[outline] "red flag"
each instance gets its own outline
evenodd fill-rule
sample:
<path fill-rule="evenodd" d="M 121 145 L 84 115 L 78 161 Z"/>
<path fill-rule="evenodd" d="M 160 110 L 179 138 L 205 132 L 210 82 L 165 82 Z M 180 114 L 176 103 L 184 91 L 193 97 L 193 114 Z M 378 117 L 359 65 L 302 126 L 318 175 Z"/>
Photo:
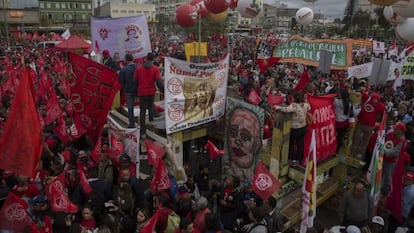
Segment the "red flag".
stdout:
<path fill-rule="evenodd" d="M 87 180 L 87 178 L 81 164 L 79 162 L 77 165 L 80 181 L 81 186 L 84 193 L 88 196 L 93 192 L 91 191 L 93 191 L 91 186 Z"/>
<path fill-rule="evenodd" d="M 124 152 L 124 145 L 114 134 L 110 134 L 110 144 L 111 148 L 107 151 L 107 153 L 111 158 L 114 164 L 116 164 L 116 162 L 121 154 Z"/>
<path fill-rule="evenodd" d="M 96 143 L 95 144 L 94 148 L 91 153 L 91 157 L 93 161 L 97 164 L 100 162 L 102 154 L 101 155 L 102 145 L 101 141 L 102 141 L 101 137 L 98 137 L 98 139 Z"/>
<path fill-rule="evenodd" d="M 82 128 L 80 129 L 77 128 L 75 124 L 72 124 L 71 128 L 70 126 L 70 136 L 71 136 L 73 140 L 75 140 L 82 136 L 82 135 L 86 133 L 86 130 Z"/>
<path fill-rule="evenodd" d="M 71 76 L 68 80 L 71 87 L 71 102 L 72 100 L 74 110 L 73 115 L 74 121 L 78 129 L 83 128 L 87 130 L 87 134 L 90 138 L 93 145 L 98 138 L 102 128 L 107 121 L 107 116 L 113 102 L 115 95 L 120 88 L 120 84 L 118 82 L 118 76 L 115 71 L 101 64 L 74 53 L 69 53 L 69 61 L 71 64 L 72 69 Z"/>
<path fill-rule="evenodd" d="M 154 167 L 158 166 L 158 161 L 160 158 L 161 160 L 164 155 L 166 151 L 165 147 L 160 146 L 155 143 L 154 143 L 147 139 L 145 139 L 145 143 L 147 152 L 148 159 L 148 163 L 154 166 Z"/>
<path fill-rule="evenodd" d="M 294 91 L 302 91 L 307 85 L 310 81 L 310 78 L 308 73 L 305 67 L 301 75 L 301 79 L 300 79 L 298 84 L 297 85 L 294 89 Z"/>
<path fill-rule="evenodd" d="M 58 212 L 60 211 L 68 213 L 76 213 L 78 209 L 76 205 L 71 202 L 65 193 L 64 187 L 64 183 L 59 179 L 60 174 L 57 178 L 50 183 L 47 189 L 46 195 L 49 197 L 52 210 Z M 63 174 L 65 173 L 60 173 Z"/>
<path fill-rule="evenodd" d="M 66 122 L 64 117 L 62 117 L 56 120 L 58 120 L 58 126 L 53 129 L 54 134 L 65 144 L 71 143 L 70 142 L 71 140 L 69 136 L 67 131 Z"/>
<path fill-rule="evenodd" d="M 139 233 L 153 233 L 156 225 L 160 216 L 160 214 L 158 208 L 156 212 L 154 214 L 144 226 L 140 229 Z"/>
<path fill-rule="evenodd" d="M 19 85 L 9 114 L 7 118 L 5 128 L 0 143 L 0 168 L 14 172 L 20 175 L 30 177 L 34 174 L 40 158 L 42 147 L 42 129 L 40 123 L 39 114 L 36 108 L 36 104 L 34 100 L 34 92 L 31 79 L 29 75 L 28 69 L 24 69 L 22 80 Z"/>
<path fill-rule="evenodd" d="M 249 93 L 249 94 L 247 98 L 248 102 L 254 105 L 258 105 L 261 101 L 261 97 L 260 96 L 256 90 L 252 88 Z"/>
<path fill-rule="evenodd" d="M 62 77 L 59 87 L 59 88 L 66 97 L 70 97 L 70 87 L 68 82 L 66 78 L 64 77 Z"/>
<path fill-rule="evenodd" d="M 214 144 L 214 143 L 209 140 L 208 140 L 205 146 L 203 147 L 209 151 L 209 156 L 211 160 L 213 160 L 218 157 L 222 156 L 224 154 L 224 150 L 219 150 Z"/>
<path fill-rule="evenodd" d="M 261 72 L 264 73 L 268 68 L 273 66 L 277 64 L 281 58 L 282 57 L 271 57 L 269 58 L 264 58 L 266 59 L 258 58 L 256 60 L 257 64 Z"/>
<path fill-rule="evenodd" d="M 12 192 L 9 192 L 8 197 L 2 207 L 0 211 L 0 229 L 7 230 L 15 232 L 23 232 L 26 227 L 32 223 L 28 214 L 26 210 L 28 208 L 28 204 L 22 199 L 17 196 Z"/>
<path fill-rule="evenodd" d="M 406 144 L 405 142 L 401 149 L 398 158 L 392 177 L 391 191 L 388 197 L 386 202 L 386 206 L 387 210 L 391 212 L 391 213 L 399 222 L 403 222 L 402 215 L 402 191 L 403 187 L 404 167 L 404 153 L 406 149 Z"/>
<path fill-rule="evenodd" d="M 255 174 L 253 178 L 252 190 L 260 197 L 264 200 L 268 199 L 274 192 L 278 191 L 280 187 L 280 183 L 269 171 L 262 162 L 259 161 L 256 168 Z"/>
<path fill-rule="evenodd" d="M 57 96 L 55 92 L 53 90 L 50 94 L 50 97 L 46 107 L 47 111 L 46 118 L 45 116 L 44 120 L 46 124 L 47 125 L 51 123 L 56 120 L 63 118 L 63 112 L 60 106 L 60 104 Z"/>
<path fill-rule="evenodd" d="M 168 190 L 171 186 L 171 182 L 168 175 L 168 172 L 164 164 L 164 160 L 160 159 L 158 161 L 158 166 L 156 166 L 156 171 L 154 176 L 151 182 L 150 187 L 152 193 L 159 193 L 157 192 Z"/>
<path fill-rule="evenodd" d="M 285 96 L 273 94 L 269 94 L 268 97 L 268 102 L 271 106 L 278 105 L 282 104 L 285 98 Z"/>

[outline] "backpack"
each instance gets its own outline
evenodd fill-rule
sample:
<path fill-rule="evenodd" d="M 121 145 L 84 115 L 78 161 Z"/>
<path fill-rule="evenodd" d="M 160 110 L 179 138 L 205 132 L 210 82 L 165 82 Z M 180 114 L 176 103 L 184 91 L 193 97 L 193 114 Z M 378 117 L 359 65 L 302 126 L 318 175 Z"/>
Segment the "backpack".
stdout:
<path fill-rule="evenodd" d="M 179 228 L 180 220 L 181 220 L 178 214 L 177 214 L 173 211 L 169 214 L 167 222 L 167 226 L 164 232 L 167 233 L 173 233 Z"/>

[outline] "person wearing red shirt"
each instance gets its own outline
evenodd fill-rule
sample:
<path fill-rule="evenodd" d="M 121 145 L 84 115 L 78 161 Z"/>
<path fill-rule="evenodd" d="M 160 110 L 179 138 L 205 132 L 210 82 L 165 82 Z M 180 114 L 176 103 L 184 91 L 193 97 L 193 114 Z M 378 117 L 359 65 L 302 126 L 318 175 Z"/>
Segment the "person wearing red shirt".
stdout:
<path fill-rule="evenodd" d="M 374 93 L 370 96 L 367 92 L 363 92 L 361 99 L 361 110 L 358 117 L 358 122 L 354 132 L 350 154 L 350 156 L 355 157 L 361 160 L 364 160 L 365 154 L 369 140 L 379 116 L 383 116 L 385 113 L 385 107 L 383 103 L 381 103 L 381 97 L 378 93 Z"/>
<path fill-rule="evenodd" d="M 156 92 L 156 86 L 163 92 L 163 85 L 161 81 L 161 77 L 159 68 L 153 64 L 154 54 L 148 53 L 146 59 L 142 65 L 138 66 L 136 70 L 134 75 L 138 82 L 138 95 L 140 103 L 140 134 L 142 138 L 146 133 L 146 128 L 145 121 L 146 111 L 149 110 L 149 120 L 150 122 L 154 120 L 154 108 L 152 107 L 154 103 L 154 99 Z"/>
<path fill-rule="evenodd" d="M 382 182 L 382 193 L 386 196 L 390 189 L 390 185 L 392 181 L 392 178 L 395 166 L 399 156 L 405 156 L 405 145 L 406 141 L 405 136 L 406 127 L 404 123 L 400 122 L 394 125 L 392 130 L 387 134 L 385 141 L 385 148 L 383 164 Z"/>

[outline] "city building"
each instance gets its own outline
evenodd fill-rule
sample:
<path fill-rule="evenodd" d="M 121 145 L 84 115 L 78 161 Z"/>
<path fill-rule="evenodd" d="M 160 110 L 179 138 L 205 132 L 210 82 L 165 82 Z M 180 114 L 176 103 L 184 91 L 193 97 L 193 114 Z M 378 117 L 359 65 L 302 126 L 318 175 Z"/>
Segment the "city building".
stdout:
<path fill-rule="evenodd" d="M 32 27 L 36 26 L 36 27 L 40 25 L 39 15 L 39 11 L 38 6 L 36 6 L 27 1 L 28 5 L 21 1 L 21 5 L 17 5 L 16 3 L 9 0 L 0 0 L 2 11 L 0 15 L 0 23 L 1 21 L 0 29 L 2 35 L 8 34 L 19 31 L 24 33 L 26 27 Z M 7 31 L 6 33 L 6 23 L 7 25 Z"/>
<path fill-rule="evenodd" d="M 156 12 L 156 6 L 153 4 L 135 3 L 140 1 L 133 1 L 131 0 L 127 2 L 116 1 L 118 2 L 109 2 L 105 4 L 94 9 L 95 16 L 109 16 L 113 18 L 133 16 L 143 14 L 146 16 L 148 25 L 150 31 L 154 31 L 156 27 L 157 23 Z"/>
<path fill-rule="evenodd" d="M 70 28 L 71 30 L 75 30 L 84 31 L 88 30 L 90 23 L 90 18 L 92 14 L 92 4 L 91 0 L 39 0 L 39 7 L 40 21 L 42 26 L 60 26 Z"/>

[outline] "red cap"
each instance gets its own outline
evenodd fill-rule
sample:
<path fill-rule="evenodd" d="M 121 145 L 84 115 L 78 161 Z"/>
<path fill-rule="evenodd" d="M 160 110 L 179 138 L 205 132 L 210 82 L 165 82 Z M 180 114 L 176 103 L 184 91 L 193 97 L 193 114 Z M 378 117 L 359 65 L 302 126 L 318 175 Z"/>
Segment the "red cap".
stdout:
<path fill-rule="evenodd" d="M 108 50 L 104 50 L 103 53 L 102 51 L 103 57 L 110 57 L 110 54 Z"/>
<path fill-rule="evenodd" d="M 393 128 L 395 129 L 393 130 L 399 130 L 405 132 L 406 130 L 406 125 L 402 122 L 397 122 L 399 123 L 395 124 Z"/>

